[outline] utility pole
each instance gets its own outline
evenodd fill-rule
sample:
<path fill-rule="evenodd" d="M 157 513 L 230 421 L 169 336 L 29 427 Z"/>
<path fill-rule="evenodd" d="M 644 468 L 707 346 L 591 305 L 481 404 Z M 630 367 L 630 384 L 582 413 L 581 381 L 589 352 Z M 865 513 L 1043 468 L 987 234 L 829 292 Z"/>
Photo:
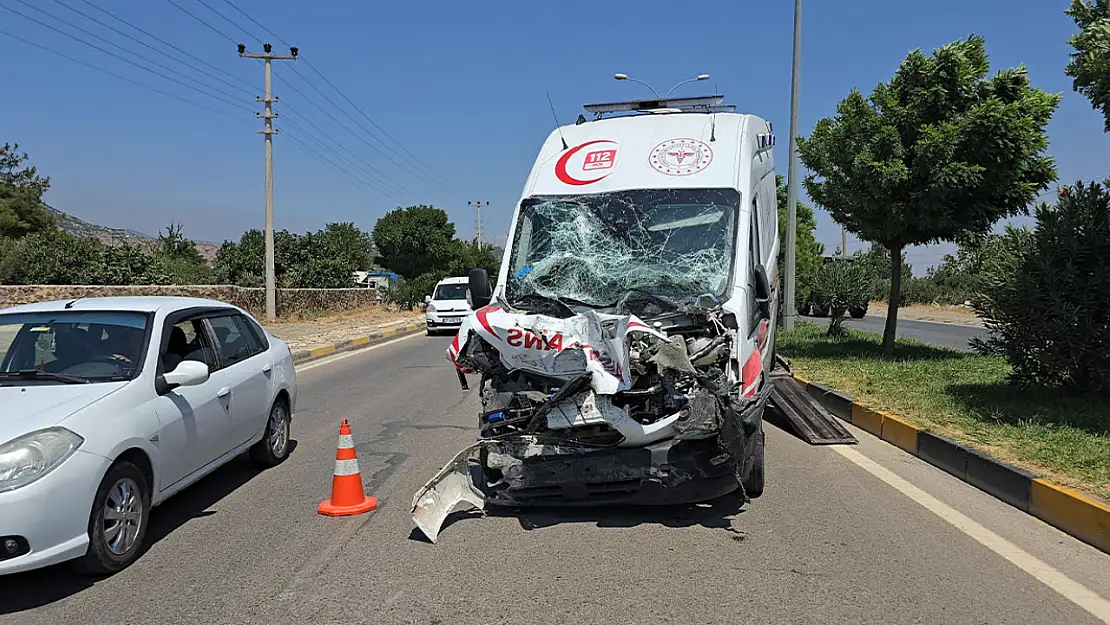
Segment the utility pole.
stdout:
<path fill-rule="evenodd" d="M 847 259 L 846 244 L 846 228 L 843 224 L 841 227 L 842 234 L 842 238 L 841 253 L 842 259 Z"/>
<path fill-rule="evenodd" d="M 245 44 L 238 44 L 238 53 L 241 58 L 260 59 L 264 60 L 265 70 L 265 96 L 255 100 L 264 103 L 265 112 L 255 116 L 264 120 L 264 129 L 256 132 L 264 136 L 265 150 L 265 282 L 266 316 L 269 321 L 276 320 L 276 290 L 274 236 L 273 197 L 272 136 L 278 132 L 273 129 L 272 120 L 277 116 L 272 109 L 272 104 L 278 100 L 272 97 L 271 60 L 296 60 L 298 55 L 298 47 L 291 47 L 289 56 L 271 54 L 272 45 L 266 42 L 263 46 L 264 54 L 247 54 Z"/>
<path fill-rule="evenodd" d="M 482 207 L 488 207 L 489 203 L 487 202 L 475 201 L 477 202 L 468 201 L 468 206 L 474 206 L 477 210 L 477 225 L 476 229 L 477 235 L 477 241 L 478 249 L 481 249 L 481 215 L 480 215 Z"/>
<path fill-rule="evenodd" d="M 796 139 L 798 135 L 797 123 L 799 91 L 799 81 L 801 0 L 794 0 L 792 79 L 790 110 L 790 137 L 789 144 L 786 245 L 784 276 L 784 292 L 785 300 L 784 329 L 789 331 L 794 328 L 796 317 L 795 293 L 796 288 L 797 203 Z"/>

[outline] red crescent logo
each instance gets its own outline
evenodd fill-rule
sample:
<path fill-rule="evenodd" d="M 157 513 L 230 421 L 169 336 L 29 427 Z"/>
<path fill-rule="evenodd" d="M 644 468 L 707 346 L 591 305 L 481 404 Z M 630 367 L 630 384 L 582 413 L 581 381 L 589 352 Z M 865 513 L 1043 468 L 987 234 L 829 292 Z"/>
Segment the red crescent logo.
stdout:
<path fill-rule="evenodd" d="M 575 186 L 581 186 L 595 183 L 603 179 L 610 174 L 606 174 L 596 179 L 583 180 L 572 177 L 567 171 L 567 165 L 569 161 L 576 153 L 589 146 L 601 143 L 616 143 L 608 140 L 593 140 L 581 144 L 572 148 L 564 153 L 555 166 L 556 177 L 565 184 Z"/>

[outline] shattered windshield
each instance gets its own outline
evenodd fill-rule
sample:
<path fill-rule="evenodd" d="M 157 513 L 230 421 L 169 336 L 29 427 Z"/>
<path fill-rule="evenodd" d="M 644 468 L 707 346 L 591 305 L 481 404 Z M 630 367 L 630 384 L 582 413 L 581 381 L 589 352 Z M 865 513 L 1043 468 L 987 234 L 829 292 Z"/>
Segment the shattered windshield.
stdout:
<path fill-rule="evenodd" d="M 506 296 L 510 304 L 534 295 L 594 307 L 613 307 L 634 292 L 684 301 L 709 292 L 720 297 L 729 285 L 740 193 L 731 189 L 661 189 L 657 190 L 632 190 L 590 195 L 528 198 L 522 203 L 512 249 Z"/>

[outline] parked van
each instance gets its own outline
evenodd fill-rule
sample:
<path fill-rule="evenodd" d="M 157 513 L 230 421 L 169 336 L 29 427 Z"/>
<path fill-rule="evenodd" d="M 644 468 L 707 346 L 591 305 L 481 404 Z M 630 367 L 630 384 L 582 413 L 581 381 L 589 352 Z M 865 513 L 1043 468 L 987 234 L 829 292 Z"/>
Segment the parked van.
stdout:
<path fill-rule="evenodd" d="M 779 249 L 772 125 L 758 116 L 736 113 L 718 96 L 591 105 L 585 108 L 595 119 L 555 129 L 541 148 L 513 217 L 502 266 L 492 286 L 483 269 L 470 272 L 469 293 L 476 312 L 465 320 L 447 353 L 466 387 L 466 375 L 478 375 L 482 401 L 479 442 L 457 455 L 413 500 L 414 521 L 434 541 L 444 515 L 459 503 L 503 506 L 680 503 L 707 500 L 739 489 L 746 499 L 760 496 L 764 487 L 763 411 L 770 393 L 776 317 Z M 477 455 L 481 479 L 464 478 L 470 456 Z"/>

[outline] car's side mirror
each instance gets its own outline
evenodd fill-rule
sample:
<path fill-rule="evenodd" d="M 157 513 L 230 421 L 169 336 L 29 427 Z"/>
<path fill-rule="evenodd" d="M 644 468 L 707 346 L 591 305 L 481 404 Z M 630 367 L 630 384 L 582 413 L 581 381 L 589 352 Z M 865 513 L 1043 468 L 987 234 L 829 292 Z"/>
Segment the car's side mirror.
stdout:
<path fill-rule="evenodd" d="M 205 363 L 197 361 L 181 361 L 173 371 L 159 375 L 157 382 L 159 394 L 163 394 L 182 386 L 195 386 L 205 383 L 209 378 L 209 368 Z"/>
<path fill-rule="evenodd" d="M 485 269 L 478 268 L 470 270 L 468 277 L 468 290 L 469 302 L 472 308 L 479 309 L 489 305 L 492 299 L 492 295 L 489 281 L 489 277 Z"/>
<path fill-rule="evenodd" d="M 769 318 L 770 314 L 771 286 L 765 267 L 761 264 L 756 266 L 755 271 L 755 298 L 758 305 L 763 316 Z"/>
<path fill-rule="evenodd" d="M 433 300 L 432 299 L 431 295 L 426 295 L 424 299 L 425 303 L 429 303 Z"/>

